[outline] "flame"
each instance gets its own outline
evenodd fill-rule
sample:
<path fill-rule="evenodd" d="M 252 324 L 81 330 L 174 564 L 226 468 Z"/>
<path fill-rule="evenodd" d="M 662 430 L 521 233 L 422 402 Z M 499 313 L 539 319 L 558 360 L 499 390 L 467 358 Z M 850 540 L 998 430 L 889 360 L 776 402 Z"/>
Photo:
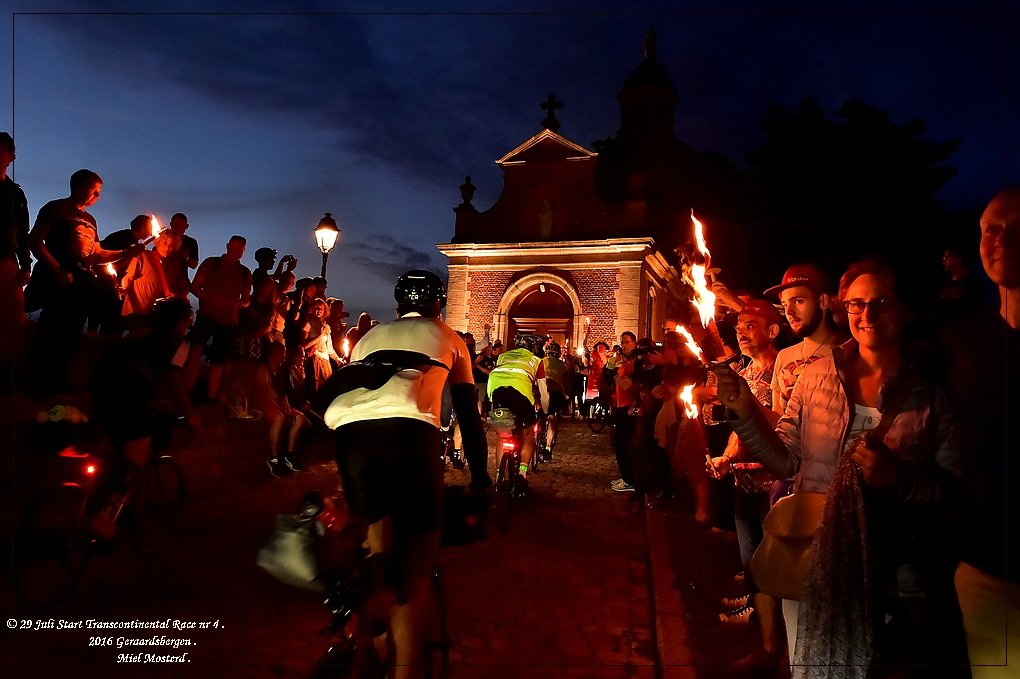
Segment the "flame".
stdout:
<path fill-rule="evenodd" d="M 105 264 L 105 268 L 106 270 L 111 276 L 116 277 L 116 271 L 112 263 L 109 262 Z"/>
<path fill-rule="evenodd" d="M 710 262 L 711 255 L 704 237 L 704 225 L 695 217 L 692 209 L 691 218 L 695 227 L 695 237 L 697 248 L 705 257 L 705 264 L 693 264 L 690 269 L 690 283 L 694 293 L 692 303 L 698 310 L 702 325 L 707 328 L 715 316 L 715 308 L 716 296 L 709 287 L 706 275 Z"/>
<path fill-rule="evenodd" d="M 163 230 L 158 220 L 155 215 L 150 215 L 151 237 L 154 239 L 158 238 Z"/>
<path fill-rule="evenodd" d="M 342 350 L 345 358 L 349 356 L 350 352 L 350 344 L 349 340 L 345 337 L 342 342 Z"/>
<path fill-rule="evenodd" d="M 576 350 L 576 353 L 578 357 L 582 357 L 583 359 L 584 353 L 584 349 L 582 346 L 578 346 Z"/>
<path fill-rule="evenodd" d="M 675 330 L 685 338 L 685 345 L 697 359 L 703 363 L 707 362 L 705 358 L 703 350 L 701 349 L 685 326 L 680 325 L 676 325 Z"/>
<path fill-rule="evenodd" d="M 696 218 L 692 209 L 691 214 L 691 218 L 694 224 L 695 230 L 695 239 L 698 249 L 706 258 L 710 258 L 711 254 L 707 247 L 706 241 L 704 237 L 704 227 L 702 222 Z"/>
<path fill-rule="evenodd" d="M 693 394 L 694 384 L 683 386 L 679 395 L 681 400 L 685 406 L 685 413 L 688 419 L 695 419 L 698 414 L 698 410 L 694 402 Z"/>

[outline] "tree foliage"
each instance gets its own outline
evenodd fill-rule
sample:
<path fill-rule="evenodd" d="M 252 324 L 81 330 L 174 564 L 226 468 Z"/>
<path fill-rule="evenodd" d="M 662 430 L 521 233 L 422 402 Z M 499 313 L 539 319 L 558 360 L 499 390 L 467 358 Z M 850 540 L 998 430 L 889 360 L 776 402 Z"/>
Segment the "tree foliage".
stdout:
<path fill-rule="evenodd" d="M 766 217 L 749 236 L 757 252 L 777 263 L 779 272 L 795 259 L 812 259 L 837 274 L 849 261 L 868 254 L 882 254 L 898 260 L 906 255 L 913 261 L 936 262 L 942 228 L 948 217 L 935 194 L 956 172 L 945 163 L 959 145 L 959 140 L 935 141 L 923 138 L 925 123 L 918 119 L 899 124 L 891 120 L 889 113 L 856 99 L 845 102 L 831 119 L 813 99 L 806 99 L 796 111 L 773 104 L 762 124 L 768 138 L 746 157 L 765 205 Z"/>

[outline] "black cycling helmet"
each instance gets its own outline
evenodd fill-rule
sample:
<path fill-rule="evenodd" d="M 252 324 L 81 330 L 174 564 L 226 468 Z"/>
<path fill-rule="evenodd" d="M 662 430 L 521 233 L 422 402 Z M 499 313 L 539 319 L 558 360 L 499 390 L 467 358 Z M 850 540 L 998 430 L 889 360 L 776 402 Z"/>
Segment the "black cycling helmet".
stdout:
<path fill-rule="evenodd" d="M 546 355 L 558 358 L 561 356 L 561 348 L 559 344 L 553 341 L 548 344 L 545 348 Z"/>
<path fill-rule="evenodd" d="M 543 338 L 533 333 L 519 333 L 515 336 L 514 343 L 514 347 L 526 349 L 537 356 L 544 342 Z"/>
<path fill-rule="evenodd" d="M 394 291 L 394 298 L 399 308 L 407 310 L 430 311 L 433 304 L 438 300 L 440 309 L 445 308 L 447 300 L 447 294 L 445 284 L 436 274 L 426 270 L 413 270 L 405 273 L 398 278 Z"/>

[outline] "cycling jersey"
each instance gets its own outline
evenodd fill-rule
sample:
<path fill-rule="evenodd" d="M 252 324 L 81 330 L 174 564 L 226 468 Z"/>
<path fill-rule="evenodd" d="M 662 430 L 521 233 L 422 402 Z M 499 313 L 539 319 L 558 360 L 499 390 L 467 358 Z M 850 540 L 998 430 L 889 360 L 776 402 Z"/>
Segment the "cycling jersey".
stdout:
<path fill-rule="evenodd" d="M 551 356 L 547 356 L 541 361 L 547 378 L 547 383 L 551 393 L 557 391 L 567 394 L 571 393 L 570 372 L 566 363 L 558 358 Z"/>
<path fill-rule="evenodd" d="M 542 361 L 525 348 L 517 348 L 503 353 L 498 358 L 496 368 L 490 373 L 487 385 L 487 394 L 491 400 L 494 391 L 501 387 L 510 387 L 521 393 L 532 406 L 535 402 L 533 389 L 537 380 L 546 378 L 542 365 Z"/>
<path fill-rule="evenodd" d="M 378 389 L 356 388 L 340 395 L 326 408 L 323 418 L 327 426 L 332 429 L 354 422 L 392 418 L 406 418 L 424 421 L 439 429 L 443 386 L 449 376 L 450 384 L 474 384 L 471 359 L 464 341 L 440 319 L 424 317 L 413 311 L 392 322 L 376 326 L 362 336 L 352 351 L 351 361 L 360 361 L 378 352 L 414 352 L 426 355 L 431 363 L 400 370 Z"/>

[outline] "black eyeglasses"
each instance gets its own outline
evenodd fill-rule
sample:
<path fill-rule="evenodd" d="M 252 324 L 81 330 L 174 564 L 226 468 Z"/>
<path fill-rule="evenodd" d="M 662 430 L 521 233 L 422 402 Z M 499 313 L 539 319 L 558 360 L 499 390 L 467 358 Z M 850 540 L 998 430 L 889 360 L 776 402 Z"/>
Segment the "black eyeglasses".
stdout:
<path fill-rule="evenodd" d="M 843 307 L 846 312 L 851 315 L 858 315 L 864 312 L 865 308 L 870 307 L 874 313 L 884 313 L 894 308 L 898 305 L 898 300 L 891 298 L 883 298 L 867 301 L 860 299 L 851 299 L 843 301 Z"/>

